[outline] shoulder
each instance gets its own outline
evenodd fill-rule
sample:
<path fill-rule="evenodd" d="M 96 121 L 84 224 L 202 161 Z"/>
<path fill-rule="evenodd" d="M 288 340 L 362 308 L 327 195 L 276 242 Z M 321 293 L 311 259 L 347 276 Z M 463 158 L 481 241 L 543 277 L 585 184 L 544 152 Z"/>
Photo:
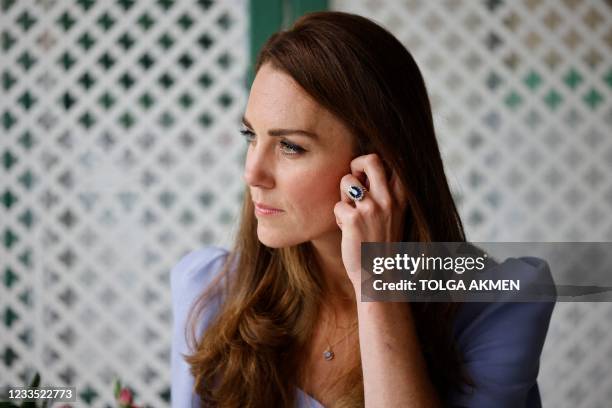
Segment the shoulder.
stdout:
<path fill-rule="evenodd" d="M 201 291 L 205 285 L 209 283 L 218 271 L 228 253 L 227 249 L 215 246 L 207 246 L 192 251 L 184 255 L 172 268 L 170 274 L 170 279 L 173 302 L 183 299 L 188 298 L 185 292 L 197 291 Z"/>
<path fill-rule="evenodd" d="M 454 394 L 453 401 L 469 407 L 492 406 L 507 407 L 521 406 L 534 407 L 541 406 L 536 382 L 539 369 L 539 360 L 546 336 L 555 301 L 548 297 L 549 301 L 533 302 L 470 302 L 462 303 L 455 321 L 454 332 L 457 345 L 461 352 L 466 370 L 476 384 L 476 388 L 465 394 Z M 548 264 L 545 260 L 533 257 L 508 258 L 496 268 L 499 273 L 520 276 L 523 281 L 528 280 L 546 281 L 553 283 Z"/>

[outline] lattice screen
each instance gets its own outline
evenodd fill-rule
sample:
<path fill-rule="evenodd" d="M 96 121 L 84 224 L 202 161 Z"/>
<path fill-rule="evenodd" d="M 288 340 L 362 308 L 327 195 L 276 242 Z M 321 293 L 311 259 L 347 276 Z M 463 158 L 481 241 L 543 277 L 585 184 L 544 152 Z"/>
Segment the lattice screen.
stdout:
<path fill-rule="evenodd" d="M 612 8 L 610 2 L 578 0 L 532 0 L 348 1 L 332 1 L 332 8 L 368 16 L 394 33 L 410 50 L 423 71 L 434 106 L 436 125 L 449 180 L 471 241 L 612 241 Z M 556 306 L 543 356 L 539 380 L 544 407 L 609 407 L 612 399 L 612 305 L 605 303 L 561 303 Z"/>
<path fill-rule="evenodd" d="M 243 143 L 236 133 L 247 96 L 243 83 L 248 61 L 247 2 L 243 1 L 115 0 L 0 0 L 0 166 L 1 170 L 0 325 L 0 385 L 23 384 L 34 368 L 41 370 L 44 383 L 76 385 L 81 403 L 102 407 L 111 403 L 111 378 L 116 374 L 138 391 L 138 402 L 164 407 L 169 399 L 170 304 L 168 270 L 186 250 L 210 243 L 228 246 L 240 199 Z M 423 71 L 433 100 L 436 123 L 448 174 L 471 240 L 612 241 L 612 57 L 612 14 L 610 4 L 602 1 L 476 1 L 355 1 L 331 1 L 331 8 L 364 14 L 390 29 L 409 47 Z M 545 406 L 605 407 L 612 397 L 612 347 L 611 340 L 612 308 L 607 304 L 557 304 L 543 357 L 540 381 Z"/>
<path fill-rule="evenodd" d="M 2 1 L 0 70 L 2 90 L 0 104 L 1 209 L 0 230 L 2 234 L 0 308 L 4 322 L 0 326 L 0 386 L 25 384 L 37 368 L 44 384 L 77 386 L 79 405 L 105 406 L 112 403 L 112 377 L 118 375 L 136 390 L 138 402 L 157 407 L 169 405 L 171 316 L 169 269 L 187 249 L 225 239 L 238 209 L 243 142 L 237 132 L 246 100 L 245 78 L 248 61 L 247 1 L 114 0 Z"/>

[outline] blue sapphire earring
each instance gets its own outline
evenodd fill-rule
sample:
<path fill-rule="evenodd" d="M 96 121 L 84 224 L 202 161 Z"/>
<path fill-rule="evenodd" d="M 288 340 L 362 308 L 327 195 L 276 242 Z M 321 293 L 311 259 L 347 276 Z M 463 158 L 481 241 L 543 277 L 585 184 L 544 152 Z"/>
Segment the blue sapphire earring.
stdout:
<path fill-rule="evenodd" d="M 360 201 L 364 198 L 365 192 L 368 191 L 364 188 L 360 186 L 355 185 L 351 185 L 347 190 L 347 195 L 348 193 L 349 197 L 355 201 Z"/>

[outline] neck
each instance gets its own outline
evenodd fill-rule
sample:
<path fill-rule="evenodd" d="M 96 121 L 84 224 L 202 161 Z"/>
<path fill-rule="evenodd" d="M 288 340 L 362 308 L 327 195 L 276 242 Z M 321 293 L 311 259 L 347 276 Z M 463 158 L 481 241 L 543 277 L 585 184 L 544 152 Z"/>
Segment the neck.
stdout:
<path fill-rule="evenodd" d="M 324 283 L 324 297 L 323 302 L 327 305 L 336 310 L 343 311 L 349 311 L 354 309 L 356 305 L 356 296 L 354 287 L 347 275 L 342 259 L 341 252 L 341 231 L 338 230 L 318 239 L 311 241 L 315 257 L 321 271 Z"/>

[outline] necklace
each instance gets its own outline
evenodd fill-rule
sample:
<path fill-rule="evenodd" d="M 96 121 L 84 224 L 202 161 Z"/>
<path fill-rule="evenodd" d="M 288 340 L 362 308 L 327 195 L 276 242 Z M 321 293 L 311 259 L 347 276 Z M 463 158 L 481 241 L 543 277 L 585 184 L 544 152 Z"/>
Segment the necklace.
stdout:
<path fill-rule="evenodd" d="M 327 361 L 331 361 L 335 356 L 335 354 L 333 350 L 333 347 L 339 343 L 344 340 L 353 332 L 356 327 L 358 327 L 358 322 L 357 319 L 353 325 L 349 326 L 351 329 L 348 333 L 339 340 L 335 342 L 332 344 L 329 343 L 329 338 L 326 336 L 327 349 L 323 352 L 323 358 Z M 345 328 L 349 328 L 347 327 L 342 327 Z"/>

